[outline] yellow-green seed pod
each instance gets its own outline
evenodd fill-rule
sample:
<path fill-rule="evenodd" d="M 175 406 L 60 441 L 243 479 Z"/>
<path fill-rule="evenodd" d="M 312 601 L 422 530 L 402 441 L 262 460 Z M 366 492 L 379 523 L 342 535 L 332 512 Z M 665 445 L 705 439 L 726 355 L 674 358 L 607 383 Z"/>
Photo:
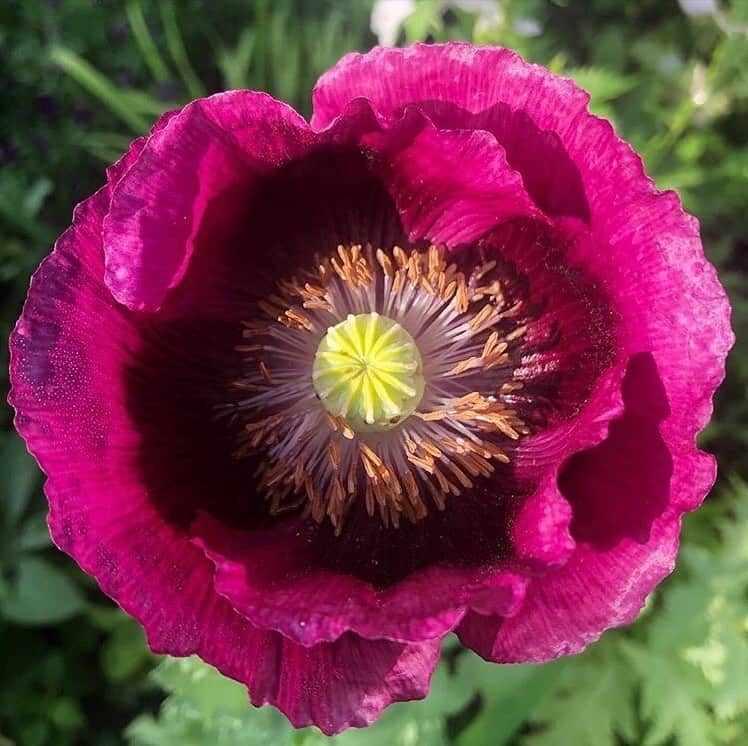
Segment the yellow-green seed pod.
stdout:
<path fill-rule="evenodd" d="M 357 432 L 385 431 L 396 426 L 415 411 L 422 398 L 425 385 L 421 355 L 412 337 L 401 325 L 389 318 L 374 312 L 349 316 L 343 321 L 329 328 L 319 345 L 313 365 L 313 386 L 326 409 L 335 416 L 341 416 Z"/>

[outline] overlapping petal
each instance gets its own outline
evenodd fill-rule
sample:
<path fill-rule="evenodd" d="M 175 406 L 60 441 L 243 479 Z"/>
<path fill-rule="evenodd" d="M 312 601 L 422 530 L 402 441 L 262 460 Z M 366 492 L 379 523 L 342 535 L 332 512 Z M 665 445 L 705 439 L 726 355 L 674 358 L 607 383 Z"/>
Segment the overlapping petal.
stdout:
<path fill-rule="evenodd" d="M 491 133 L 504 148 L 508 163 L 518 171 L 538 206 L 557 220 L 558 244 L 566 246 L 563 264 L 586 277 L 605 293 L 609 310 L 608 329 L 617 339 L 610 375 L 620 383 L 626 370 L 631 381 L 626 410 L 622 411 L 620 394 L 589 399 L 588 414 L 569 423 L 573 433 L 585 419 L 598 423 L 598 439 L 579 443 L 575 450 L 555 447 L 565 441 L 546 431 L 523 445 L 534 467 L 539 452 L 557 467 L 563 493 L 573 512 L 569 530 L 578 547 L 566 567 L 531 583 L 527 603 L 513 621 L 488 622 L 473 614 L 463 625 L 463 639 L 494 660 L 519 660 L 531 634 L 537 660 L 581 648 L 606 628 L 630 621 L 651 589 L 673 567 L 679 513 L 698 506 L 715 478 L 712 458 L 697 451 L 694 439 L 711 414 L 711 396 L 724 375 L 724 358 L 733 340 L 727 299 L 701 247 L 696 221 L 684 213 L 674 193 L 658 194 L 635 153 L 616 136 L 610 125 L 587 112 L 588 95 L 573 84 L 523 60 L 507 50 L 448 44 L 349 55 L 320 80 L 315 90 L 314 127 L 327 126 L 351 100 L 363 97 L 372 102 L 382 117 L 396 118 L 416 106 L 442 130 L 473 128 Z M 573 630 L 561 623 L 565 606 L 571 616 L 580 599 L 563 602 L 565 577 L 571 592 L 587 568 L 607 579 L 597 592 L 591 588 L 584 606 L 595 612 L 574 614 Z M 514 656 L 502 647 L 504 636 L 521 635 L 527 623 L 527 633 Z M 660 393 L 661 405 L 642 416 L 654 393 Z M 543 595 L 551 587 L 556 595 Z"/>
<path fill-rule="evenodd" d="M 391 701 L 424 697 L 439 651 L 439 640 L 413 645 L 342 634 L 336 641 L 306 649 L 273 630 L 258 630 L 214 590 L 212 564 L 160 507 L 158 498 L 168 497 L 168 507 L 185 498 L 192 472 L 188 454 L 184 455 L 185 481 L 165 472 L 158 496 L 143 478 L 142 434 L 127 402 L 131 368 L 145 346 L 162 344 L 148 318 L 129 311 L 114 300 L 105 285 L 101 227 L 114 183 L 131 167 L 144 143 L 141 139 L 110 173 L 110 184 L 76 209 L 74 224 L 59 240 L 54 251 L 35 274 L 25 309 L 11 339 L 13 388 L 10 401 L 17 410 L 16 426 L 48 477 L 45 489 L 50 505 L 49 525 L 55 543 L 97 579 L 101 587 L 144 626 L 153 651 L 181 656 L 196 653 L 225 673 L 247 684 L 254 704 L 270 702 L 280 707 L 297 727 L 315 724 L 328 733 L 372 722 Z M 161 442 L 164 454 L 174 444 Z M 213 488 L 227 485 L 213 480 Z M 159 452 L 148 455 L 159 461 Z"/>
<path fill-rule="evenodd" d="M 380 177 L 399 208 L 401 219 L 412 241 L 426 240 L 453 247 L 474 243 L 493 228 L 508 220 L 525 217 L 543 220 L 544 216 L 526 191 L 520 174 L 508 164 L 505 151 L 489 132 L 469 130 L 440 130 L 417 108 L 403 111 L 402 118 L 389 128 L 365 135 L 362 139 L 364 145 L 374 151 L 373 169 Z"/>
<path fill-rule="evenodd" d="M 469 608 L 475 607 L 505 616 L 515 613 L 522 601 L 527 578 L 497 567 L 488 567 L 478 571 L 471 567 L 430 566 L 387 588 L 379 588 L 355 577 L 315 566 L 315 559 L 309 552 L 309 526 L 302 521 L 293 520 L 263 532 L 237 532 L 204 514 L 193 524 L 194 543 L 203 549 L 216 566 L 215 583 L 217 591 L 259 628 L 277 630 L 304 646 L 335 640 L 350 630 L 368 639 L 386 639 L 404 642 L 419 642 L 441 638 L 455 627 Z"/>
<path fill-rule="evenodd" d="M 116 300 L 138 311 L 159 308 L 169 289 L 177 285 L 185 274 L 206 211 L 212 200 L 230 186 L 243 185 L 249 189 L 262 175 L 306 151 L 311 137 L 306 123 L 294 110 L 264 94 L 234 91 L 195 101 L 174 115 L 166 125 L 150 135 L 136 161 L 113 190 L 111 203 L 104 218 L 103 230 L 106 259 L 106 283 Z"/>
<path fill-rule="evenodd" d="M 118 301 L 136 310 L 158 310 L 170 292 L 182 284 L 196 250 L 210 254 L 212 276 L 220 273 L 220 257 L 237 234 L 268 242 L 266 235 L 253 236 L 258 227 L 247 222 L 255 201 L 262 200 L 272 183 L 298 180 L 303 164 L 338 154 L 348 169 L 355 169 L 356 154 L 363 149 L 370 159 L 367 166 L 380 178 L 411 236 L 455 245 L 473 241 L 508 217 L 542 215 L 525 191 L 521 176 L 507 164 L 503 148 L 486 132 L 438 132 L 427 118 L 414 111 L 389 129 L 367 102 L 351 102 L 332 127 L 316 134 L 295 111 L 264 94 L 236 90 L 198 100 L 172 115 L 149 137 L 137 159 L 114 188 L 103 228 L 107 286 Z M 312 239 L 308 232 L 297 231 L 307 243 Z M 282 223 L 272 226 L 283 231 Z"/>
<path fill-rule="evenodd" d="M 312 127 L 325 128 L 342 112 L 351 100 L 362 98 L 369 101 L 382 119 L 396 120 L 407 107 L 415 104 L 441 129 L 483 130 L 494 135 L 506 152 L 509 165 L 522 174 L 525 186 L 540 208 L 550 215 L 569 215 L 584 219 L 588 216 L 585 194 L 578 168 L 563 146 L 564 138 L 575 129 L 577 117 L 585 114 L 589 96 L 570 81 L 551 74 L 544 68 L 526 63 L 520 56 L 510 50 L 494 47 L 477 47 L 463 42 L 438 45 L 416 44 L 404 49 L 377 48 L 366 54 L 350 53 L 320 78 L 314 90 Z"/>

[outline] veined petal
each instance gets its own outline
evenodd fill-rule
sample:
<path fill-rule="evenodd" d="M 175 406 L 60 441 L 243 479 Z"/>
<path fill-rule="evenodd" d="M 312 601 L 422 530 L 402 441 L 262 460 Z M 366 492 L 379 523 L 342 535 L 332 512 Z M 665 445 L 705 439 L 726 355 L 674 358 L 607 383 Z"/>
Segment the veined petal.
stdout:
<path fill-rule="evenodd" d="M 54 542 L 97 579 L 102 589 L 143 625 L 152 651 L 179 656 L 197 654 L 227 675 L 247 684 L 253 704 L 273 703 L 285 712 L 295 726 L 317 725 L 327 734 L 372 722 L 391 701 L 424 697 L 439 653 L 439 640 L 412 645 L 380 640 L 371 642 L 349 633 L 333 642 L 304 648 L 273 630 L 260 631 L 234 610 L 213 588 L 211 563 L 180 528 L 179 507 L 189 491 L 184 483 L 161 484 L 157 491 L 144 478 L 141 430 L 128 403 L 130 369 L 153 333 L 148 320 L 116 303 L 105 286 L 101 226 L 112 187 L 106 186 L 76 209 L 74 222 L 34 276 L 25 308 L 11 339 L 12 405 L 17 409 L 16 426 L 47 476 L 45 489 L 50 505 L 49 524 Z M 112 184 L 133 164 L 144 141 L 139 140 L 128 155 L 109 171 Z M 169 440 L 160 444 L 169 453 Z M 214 488 L 228 483 L 213 480 Z"/>
<path fill-rule="evenodd" d="M 168 290 L 179 283 L 186 271 L 204 215 L 212 199 L 230 186 L 244 185 L 248 190 L 253 182 L 269 171 L 307 151 L 311 136 L 305 121 L 289 107 L 264 94 L 242 91 L 233 91 L 198 100 L 172 115 L 167 124 L 149 137 L 137 160 L 115 186 L 103 226 L 107 286 L 118 301 L 134 309 L 153 310 L 161 305 Z"/>
<path fill-rule="evenodd" d="M 201 514 L 191 528 L 195 542 L 216 565 L 215 584 L 217 591 L 231 602 L 232 606 L 259 628 L 277 630 L 296 642 L 307 646 L 338 639 L 349 630 L 368 639 L 385 639 L 403 642 L 418 642 L 441 638 L 455 627 L 468 609 L 474 605 L 504 615 L 512 614 L 520 606 L 527 579 L 521 575 L 497 568 L 486 568 L 477 574 L 474 569 L 432 565 L 387 588 L 379 588 L 364 580 L 315 566 L 315 558 L 309 554 L 309 527 L 298 521 L 291 521 L 264 532 L 233 532 L 206 514 Z"/>

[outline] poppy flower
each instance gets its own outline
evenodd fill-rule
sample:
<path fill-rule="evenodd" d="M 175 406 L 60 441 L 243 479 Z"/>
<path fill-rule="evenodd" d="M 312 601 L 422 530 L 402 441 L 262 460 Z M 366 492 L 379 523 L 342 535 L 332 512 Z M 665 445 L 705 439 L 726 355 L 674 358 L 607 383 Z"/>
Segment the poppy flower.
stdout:
<path fill-rule="evenodd" d="M 728 301 L 701 247 L 697 222 L 683 211 L 674 192 L 658 193 L 634 151 L 587 109 L 588 95 L 572 83 L 503 49 L 456 43 L 347 55 L 316 84 L 312 122 L 264 93 L 233 91 L 201 99 L 166 115 L 107 172 L 107 185 L 77 207 L 71 226 L 36 273 L 11 342 L 12 401 L 17 427 L 45 473 L 51 535 L 145 629 L 153 651 L 180 656 L 196 654 L 247 686 L 253 704 L 274 703 L 297 727 L 313 723 L 327 733 L 371 723 L 390 702 L 426 696 L 442 638 L 450 632 L 490 662 L 539 662 L 578 652 L 606 629 L 632 622 L 653 587 L 673 569 L 682 513 L 697 508 L 715 479 L 715 460 L 697 449 L 694 438 L 707 423 L 731 338 Z"/>

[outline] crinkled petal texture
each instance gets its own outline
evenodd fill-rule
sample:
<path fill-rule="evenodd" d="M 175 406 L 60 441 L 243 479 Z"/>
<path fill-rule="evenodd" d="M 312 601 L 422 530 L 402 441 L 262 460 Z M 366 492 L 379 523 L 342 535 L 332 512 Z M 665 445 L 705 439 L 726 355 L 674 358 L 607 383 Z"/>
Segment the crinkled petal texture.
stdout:
<path fill-rule="evenodd" d="M 237 328 L 222 321 L 227 309 L 220 295 L 209 309 L 177 300 L 163 314 L 134 312 L 119 304 L 106 284 L 102 227 L 118 188 L 134 170 L 159 133 L 168 134 L 171 124 L 162 120 L 148 140 L 136 141 L 127 155 L 109 172 L 109 184 L 76 208 L 74 222 L 34 276 L 26 306 L 12 337 L 12 402 L 17 411 L 16 425 L 48 477 L 49 525 L 55 543 L 98 579 L 102 589 L 144 625 L 153 651 L 175 655 L 197 654 L 226 674 L 247 684 L 253 704 L 276 704 L 298 728 L 313 723 L 328 733 L 372 722 L 389 702 L 424 697 L 439 655 L 439 638 L 412 644 L 386 639 L 369 640 L 349 632 L 312 646 L 303 646 L 274 630 L 257 628 L 215 590 L 211 560 L 193 544 L 187 530 L 196 505 L 205 505 L 240 522 L 253 522 L 251 511 L 236 510 L 235 502 L 251 495 L 252 471 L 231 459 L 231 445 L 224 437 L 214 449 L 210 395 L 224 386 Z M 281 118 L 288 113 L 279 103 L 273 109 Z M 259 105 L 255 116 L 268 117 Z M 171 120 L 178 125 L 184 112 Z M 146 286 L 155 272 L 142 279 Z M 220 282 L 216 273 L 207 282 Z"/>
<path fill-rule="evenodd" d="M 464 643 L 494 662 L 540 661 L 579 651 L 607 628 L 632 621 L 651 589 L 673 568 L 682 513 L 698 506 L 714 480 L 714 460 L 696 449 L 695 436 L 706 423 L 732 340 L 727 299 L 702 251 L 696 221 L 684 213 L 674 193 L 657 193 L 636 155 L 604 121 L 589 115 L 584 91 L 505 50 L 452 44 L 375 51 L 346 57 L 317 83 L 312 124 L 267 95 L 240 91 L 212 96 L 167 115 L 109 171 L 107 185 L 75 210 L 74 222 L 36 274 L 11 343 L 12 395 L 17 427 L 47 475 L 51 535 L 123 608 L 142 622 L 154 651 L 199 656 L 247 685 L 252 702 L 277 704 L 297 726 L 315 724 L 328 734 L 369 723 L 391 702 L 425 696 L 443 635 L 455 629 Z M 530 309 L 513 377 L 522 385 L 513 402 L 532 432 L 510 448 L 510 463 L 414 525 L 385 526 L 354 504 L 340 534 L 301 515 L 272 516 L 255 488 L 255 461 L 233 459 L 236 432 L 219 413 L 231 404 L 240 362 L 234 349 L 252 305 L 272 292 L 275 282 L 342 243 L 413 244 L 440 242 L 462 263 L 495 260 L 506 281 L 506 292 Z"/>
<path fill-rule="evenodd" d="M 515 541 L 530 544 L 533 555 L 566 554 L 561 566 L 532 580 L 520 611 L 510 617 L 470 612 L 458 629 L 461 639 L 486 658 L 498 661 L 540 661 L 580 650 L 607 628 L 632 621 L 652 588 L 673 568 L 681 513 L 697 507 L 715 479 L 714 459 L 695 448 L 695 437 L 710 417 L 712 394 L 724 376 L 724 359 L 733 341 L 727 298 L 702 250 L 696 220 L 684 213 L 675 193 L 658 193 L 644 172 L 640 158 L 614 132 L 609 123 L 588 114 L 588 95 L 574 84 L 527 63 L 509 50 L 449 44 L 348 55 L 319 81 L 314 94 L 314 127 L 328 127 L 352 100 L 366 98 L 383 120 L 396 121 L 414 105 L 427 115 L 439 131 L 478 130 L 492 134 L 538 206 L 554 220 L 556 231 L 569 239 L 560 261 L 606 293 L 609 331 L 615 335 L 615 351 L 581 412 L 527 441 L 521 448 L 530 459 L 549 458 L 551 477 L 542 479 L 515 526 Z M 551 539 L 538 529 L 556 522 L 563 528 Z"/>

